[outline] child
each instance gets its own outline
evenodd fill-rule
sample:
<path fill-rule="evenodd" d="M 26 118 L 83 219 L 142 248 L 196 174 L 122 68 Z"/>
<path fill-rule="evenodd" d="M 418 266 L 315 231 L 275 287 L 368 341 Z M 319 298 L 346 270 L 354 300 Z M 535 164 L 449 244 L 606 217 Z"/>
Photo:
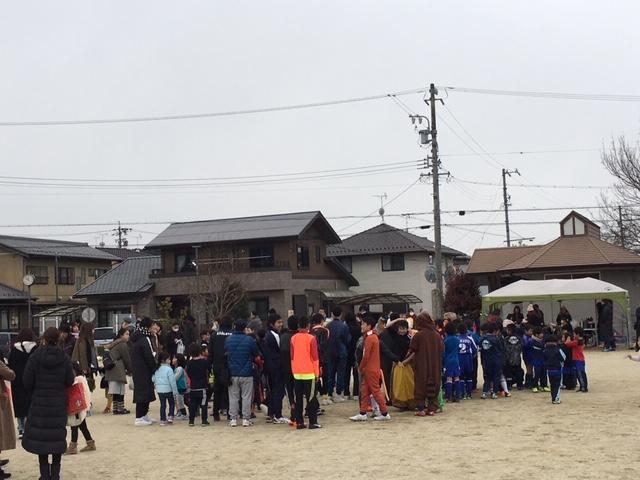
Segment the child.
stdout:
<path fill-rule="evenodd" d="M 533 374 L 532 392 L 537 393 L 541 391 L 549 392 L 550 390 L 547 385 L 547 373 L 544 364 L 544 350 L 543 331 L 542 327 L 534 327 L 531 346 L 531 358 Z"/>
<path fill-rule="evenodd" d="M 174 375 L 178 392 L 176 397 L 178 414 L 173 419 L 180 420 L 187 420 L 188 417 L 185 406 L 185 395 L 187 392 L 187 378 L 185 370 L 186 364 L 186 359 L 184 355 L 180 353 L 177 353 L 172 360 L 172 365 L 174 369 Z"/>
<path fill-rule="evenodd" d="M 474 377 L 474 359 L 477 366 L 477 352 L 478 350 L 476 342 L 467 333 L 467 325 L 463 323 L 458 324 L 459 340 L 459 350 L 458 357 L 460 368 L 460 380 L 462 383 L 463 392 L 462 399 L 470 399 L 473 391 Z"/>
<path fill-rule="evenodd" d="M 320 366 L 322 374 L 319 387 L 320 401 L 321 405 L 328 405 L 332 403 L 327 391 L 329 367 L 329 350 L 328 346 L 329 330 L 323 326 L 324 318 L 322 314 L 318 313 L 311 316 L 311 333 L 316 339 L 319 352 L 320 362 Z"/>
<path fill-rule="evenodd" d="M 303 404 L 305 396 L 307 401 L 307 410 L 309 417 L 309 429 L 317 429 L 322 427 L 317 420 L 319 406 L 317 398 L 317 382 L 320 375 L 319 356 L 315 337 L 309 333 L 309 319 L 303 315 L 298 321 L 298 332 L 290 338 L 290 364 L 294 380 L 295 400 L 294 404 L 296 429 L 305 429 L 303 413 Z"/>
<path fill-rule="evenodd" d="M 558 344 L 558 336 L 554 334 L 548 334 L 545 338 L 545 345 L 543 353 L 544 366 L 551 385 L 551 398 L 553 404 L 560 404 L 560 387 L 562 379 L 562 369 L 565 358 L 565 356 Z"/>
<path fill-rule="evenodd" d="M 81 449 L 80 452 L 92 451 L 96 450 L 95 442 L 92 438 L 87 425 L 86 420 L 88 410 L 91 403 L 91 392 L 85 376 L 78 361 L 73 361 L 73 367 L 75 375 L 75 383 L 82 384 L 84 392 L 85 401 L 88 407 L 86 410 L 73 414 L 68 415 L 67 423 L 71 428 L 71 440 L 65 453 L 68 455 L 78 453 L 77 447 L 78 435 L 78 431 L 81 430 L 86 442 L 86 446 Z"/>
<path fill-rule="evenodd" d="M 158 355 L 159 366 L 152 378 L 160 400 L 160 426 L 172 425 L 173 421 L 175 409 L 175 397 L 178 393 L 175 376 L 170 364 L 171 360 L 170 355 L 167 351 L 161 351 Z M 169 413 L 167 417 L 167 401 L 169 406 Z"/>
<path fill-rule="evenodd" d="M 522 355 L 525 366 L 525 376 L 524 387 L 528 389 L 533 388 L 533 364 L 532 364 L 534 355 L 533 350 L 533 327 L 527 323 L 524 329 L 524 333 L 522 339 Z"/>
<path fill-rule="evenodd" d="M 569 390 L 575 390 L 576 386 L 576 381 L 574 365 L 573 361 L 572 348 L 566 345 L 566 340 L 571 338 L 573 330 L 569 330 L 566 328 L 562 328 L 562 339 L 559 346 L 565 356 L 565 360 L 562 373 L 562 388 Z"/>
<path fill-rule="evenodd" d="M 583 331 L 582 327 L 576 327 L 573 331 L 573 337 L 565 339 L 565 345 L 571 348 L 572 357 L 574 368 L 579 386 L 579 391 L 583 393 L 588 393 L 588 382 L 585 368 L 584 345 Z"/>
<path fill-rule="evenodd" d="M 502 373 L 504 346 L 500 339 L 495 334 L 497 327 L 495 323 L 488 323 L 486 326 L 486 333 L 481 340 L 482 362 L 485 373 L 485 380 L 483 386 L 482 399 L 486 399 L 491 391 L 491 398 L 496 400 L 500 385 L 500 380 Z"/>
<path fill-rule="evenodd" d="M 456 334 L 456 325 L 452 322 L 448 322 L 444 328 L 446 336 L 444 342 L 444 365 L 446 378 L 445 389 L 446 402 L 458 402 L 462 396 L 462 392 L 460 386 L 460 366 L 459 362 L 460 340 Z"/>
<path fill-rule="evenodd" d="M 199 343 L 193 343 L 189 348 L 190 359 L 187 364 L 186 371 L 190 379 L 189 424 L 190 428 L 194 426 L 195 418 L 200 408 L 202 427 L 209 426 L 206 399 L 206 394 L 208 386 L 209 367 L 207 347 L 202 347 Z"/>
<path fill-rule="evenodd" d="M 381 421 L 387 421 L 391 419 L 387 409 L 386 402 L 380 388 L 381 379 L 380 360 L 380 350 L 378 337 L 374 330 L 377 323 L 376 319 L 368 315 L 364 320 L 361 326 L 361 331 L 364 336 L 363 351 L 363 357 L 359 367 L 359 371 L 362 375 L 362 381 L 360 385 L 360 412 L 349 419 L 352 421 L 367 421 L 367 409 L 371 406 L 370 395 L 372 395 L 381 410 L 380 415 L 375 415 L 374 420 Z"/>

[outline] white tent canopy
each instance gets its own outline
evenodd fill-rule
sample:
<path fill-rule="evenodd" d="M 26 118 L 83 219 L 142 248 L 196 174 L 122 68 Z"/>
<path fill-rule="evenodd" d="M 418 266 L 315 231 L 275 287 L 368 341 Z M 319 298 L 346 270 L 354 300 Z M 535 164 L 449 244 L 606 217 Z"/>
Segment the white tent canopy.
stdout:
<path fill-rule="evenodd" d="M 501 305 L 506 303 L 527 302 L 525 303 L 548 302 L 552 305 L 554 301 L 563 302 L 571 300 L 599 300 L 607 298 L 619 305 L 623 311 L 622 327 L 626 332 L 628 338 L 630 306 L 628 291 L 617 286 L 603 281 L 591 278 L 575 279 L 525 280 L 520 280 L 483 296 L 483 312 L 487 312 L 492 305 Z"/>

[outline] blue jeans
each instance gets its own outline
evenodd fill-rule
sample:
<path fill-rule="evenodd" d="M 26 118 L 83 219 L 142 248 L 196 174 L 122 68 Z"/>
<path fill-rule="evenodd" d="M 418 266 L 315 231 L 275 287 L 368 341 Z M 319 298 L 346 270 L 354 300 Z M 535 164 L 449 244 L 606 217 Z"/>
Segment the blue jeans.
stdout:
<path fill-rule="evenodd" d="M 169 406 L 169 417 L 173 417 L 175 412 L 175 401 L 174 396 L 172 392 L 168 393 L 158 393 L 160 401 L 160 421 L 167 421 L 167 411 L 166 413 L 167 401 Z"/>
<path fill-rule="evenodd" d="M 328 395 L 332 396 L 335 386 L 335 393 L 339 395 L 343 394 L 345 390 L 345 374 L 347 361 L 346 357 L 336 357 L 332 356 L 329 363 L 329 370 L 327 390 Z"/>
<path fill-rule="evenodd" d="M 588 382 L 585 367 L 585 361 L 574 360 L 574 367 L 576 374 L 577 380 L 579 384 L 579 389 L 583 392 L 588 390 Z"/>

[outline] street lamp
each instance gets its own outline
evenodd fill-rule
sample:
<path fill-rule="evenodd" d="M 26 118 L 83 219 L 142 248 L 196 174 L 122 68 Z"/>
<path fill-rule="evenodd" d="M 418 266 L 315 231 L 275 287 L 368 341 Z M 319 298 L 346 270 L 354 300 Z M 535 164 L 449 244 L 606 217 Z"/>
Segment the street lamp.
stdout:
<path fill-rule="evenodd" d="M 32 274 L 26 274 L 22 280 L 24 285 L 28 287 L 28 326 L 30 328 L 32 327 L 31 308 L 31 290 L 30 292 L 31 286 L 35 281 L 35 276 Z"/>

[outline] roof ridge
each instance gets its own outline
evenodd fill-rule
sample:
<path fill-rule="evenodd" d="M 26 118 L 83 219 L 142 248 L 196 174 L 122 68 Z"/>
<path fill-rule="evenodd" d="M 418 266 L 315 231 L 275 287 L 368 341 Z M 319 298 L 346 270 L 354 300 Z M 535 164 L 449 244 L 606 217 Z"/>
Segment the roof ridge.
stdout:
<path fill-rule="evenodd" d="M 84 242 L 75 242 L 64 240 L 53 239 L 32 237 L 16 236 L 6 235 L 0 235 L 0 243 L 2 243 L 2 239 L 6 239 L 25 240 L 40 242 L 56 242 L 67 245 L 77 245 L 86 246 L 92 248 L 88 243 Z"/>
<path fill-rule="evenodd" d="M 297 215 L 306 214 L 317 214 L 322 212 L 319 210 L 309 210 L 309 211 L 282 213 L 260 215 L 256 215 L 240 217 L 215 218 L 213 219 L 199 220 L 179 222 L 174 222 L 169 225 L 193 224 L 198 223 L 203 223 L 217 221 L 242 220 L 271 217 L 280 217 Z"/>
<path fill-rule="evenodd" d="M 511 265 L 517 262 L 520 262 L 530 256 L 532 257 L 530 261 L 528 261 L 526 266 L 528 267 L 536 261 L 556 243 L 562 237 L 559 237 L 544 245 L 536 247 L 537 249 L 512 261 L 505 265 L 499 268 L 501 270 L 506 269 L 508 270 Z"/>

